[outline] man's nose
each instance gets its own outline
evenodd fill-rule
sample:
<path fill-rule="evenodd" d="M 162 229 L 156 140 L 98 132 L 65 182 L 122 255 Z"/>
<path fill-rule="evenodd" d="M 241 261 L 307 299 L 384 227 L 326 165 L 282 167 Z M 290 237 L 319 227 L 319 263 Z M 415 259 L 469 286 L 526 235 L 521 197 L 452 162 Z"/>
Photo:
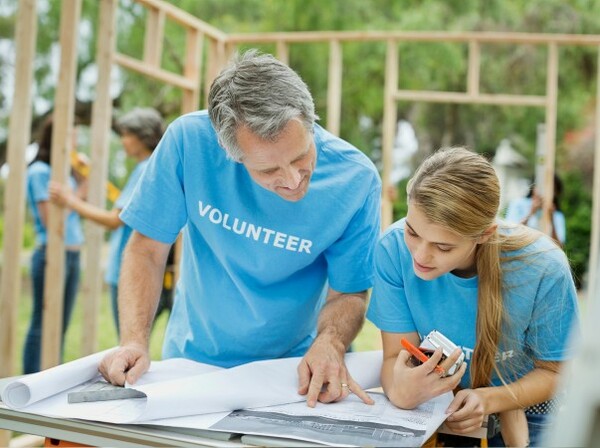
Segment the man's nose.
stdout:
<path fill-rule="evenodd" d="M 299 170 L 293 167 L 289 167 L 289 168 L 283 171 L 283 181 L 286 188 L 292 189 L 296 189 L 299 185 L 301 181 L 302 176 Z"/>

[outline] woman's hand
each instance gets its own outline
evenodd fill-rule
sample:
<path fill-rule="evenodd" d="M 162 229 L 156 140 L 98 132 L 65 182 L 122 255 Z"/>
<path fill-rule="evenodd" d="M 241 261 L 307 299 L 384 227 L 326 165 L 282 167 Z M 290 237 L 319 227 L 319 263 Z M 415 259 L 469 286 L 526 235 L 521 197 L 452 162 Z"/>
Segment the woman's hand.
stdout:
<path fill-rule="evenodd" d="M 447 414 L 451 414 L 446 421 L 448 428 L 459 434 L 463 434 L 471 432 L 481 427 L 486 413 L 486 406 L 482 394 L 478 393 L 477 389 L 463 389 L 456 393 L 455 397 L 446 411 Z"/>
<path fill-rule="evenodd" d="M 454 375 L 445 377 L 436 368 L 442 357 L 442 349 L 437 349 L 429 360 L 418 366 L 414 367 L 410 361 L 411 355 L 407 350 L 401 350 L 396 359 L 393 369 L 393 388 L 388 394 L 392 403 L 401 408 L 411 409 L 433 398 L 456 388 L 466 370 L 465 362 Z M 460 355 L 460 349 L 456 349 L 441 365 L 444 371 L 456 361 Z"/>
<path fill-rule="evenodd" d="M 49 198 L 52 203 L 61 207 L 68 207 L 71 200 L 73 194 L 69 187 L 59 182 L 51 181 L 49 185 Z"/>

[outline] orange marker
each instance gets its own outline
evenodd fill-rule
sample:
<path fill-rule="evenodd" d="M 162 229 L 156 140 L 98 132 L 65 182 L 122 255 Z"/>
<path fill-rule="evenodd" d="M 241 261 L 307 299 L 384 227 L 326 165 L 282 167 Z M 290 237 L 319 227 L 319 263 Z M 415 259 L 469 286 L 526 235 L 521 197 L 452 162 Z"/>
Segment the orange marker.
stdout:
<path fill-rule="evenodd" d="M 423 363 L 429 360 L 429 357 L 422 352 L 418 347 L 414 346 L 411 342 L 404 338 L 402 338 L 401 341 L 402 346 L 410 353 Z M 436 373 L 441 375 L 445 375 L 445 371 L 440 365 L 436 365 L 434 369 Z"/>

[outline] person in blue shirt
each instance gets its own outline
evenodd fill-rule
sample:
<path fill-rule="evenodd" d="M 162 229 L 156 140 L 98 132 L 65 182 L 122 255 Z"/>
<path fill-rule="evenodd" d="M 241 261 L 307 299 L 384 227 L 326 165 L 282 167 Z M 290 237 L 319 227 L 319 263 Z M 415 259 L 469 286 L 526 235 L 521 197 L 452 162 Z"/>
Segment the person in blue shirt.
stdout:
<path fill-rule="evenodd" d="M 506 213 L 505 219 L 510 222 L 523 224 L 536 229 L 540 229 L 543 206 L 543 198 L 538 192 L 534 184 L 532 182 L 527 197 L 514 199 L 509 204 Z M 566 240 L 566 222 L 565 217 L 560 207 L 560 197 L 563 189 L 562 182 L 556 174 L 554 176 L 554 195 L 552 204 L 552 208 L 549 212 L 551 216 L 550 223 L 550 236 L 562 246 Z"/>
<path fill-rule="evenodd" d="M 111 287 L 112 310 L 117 332 L 119 334 L 118 300 L 118 283 L 123 251 L 133 230 L 119 218 L 119 214 L 130 198 L 136 185 L 144 170 L 150 156 L 162 137 L 164 130 L 163 120 L 159 112 L 152 108 L 135 108 L 118 119 L 116 125 L 126 155 L 137 162 L 124 187 L 110 211 L 89 203 L 79 196 L 68 186 L 54 182 L 50 184 L 50 200 L 57 205 L 70 208 L 86 219 L 90 220 L 111 230 L 109 259 L 105 276 L 105 281 Z M 170 295 L 171 290 L 163 290 L 157 315 L 163 310 L 170 310 L 172 301 Z"/>
<path fill-rule="evenodd" d="M 381 184 L 376 168 L 362 152 L 318 126 L 311 93 L 298 74 L 272 56 L 252 50 L 236 57 L 215 80 L 210 88 L 208 110 L 186 114 L 170 124 L 129 202 L 119 217 L 134 229 L 124 257 L 119 287 L 122 333 L 120 349 L 103 360 L 99 371 L 114 384 L 134 383 L 148 367 L 148 330 L 155 308 L 168 247 L 183 229 L 180 277 L 163 347 L 163 357 L 183 357 L 228 368 L 257 360 L 304 356 L 298 368 L 300 394 L 306 394 L 308 406 L 343 399 L 352 391 L 366 402 L 373 402 L 348 373 L 344 361 L 345 352 L 364 321 L 368 290 L 373 283 L 372 254 L 379 233 Z"/>
<path fill-rule="evenodd" d="M 42 125 L 38 142 L 38 153 L 27 169 L 26 191 L 28 203 L 34 220 L 35 238 L 36 246 L 33 252 L 31 262 L 31 272 L 33 301 L 31 319 L 25 340 L 23 355 L 23 369 L 26 374 L 40 371 L 44 291 L 46 258 L 48 202 L 49 198 L 48 187 L 51 176 L 51 158 L 53 127 L 52 117 L 48 117 Z M 74 211 L 66 216 L 64 233 L 66 254 L 65 259 L 65 277 L 63 303 L 62 341 L 70 321 L 78 290 L 80 271 L 80 248 L 84 240 L 79 216 Z M 77 190 L 77 194 L 85 194 L 86 184 L 84 180 L 69 176 L 70 187 Z"/>
<path fill-rule="evenodd" d="M 459 388 L 447 411 L 447 426 L 462 435 L 481 427 L 484 416 L 498 412 L 502 416 L 523 415 L 522 422 L 527 422 L 531 445 L 539 443 L 540 428 L 547 424 L 546 416 L 553 408 L 559 371 L 563 362 L 571 356 L 569 338 L 578 316 L 575 286 L 566 256 L 553 240 L 540 232 L 521 225 L 508 224 L 496 219 L 500 197 L 499 181 L 491 164 L 482 156 L 462 148 L 439 150 L 423 162 L 407 185 L 408 214 L 384 232 L 375 251 L 375 282 L 367 316 L 381 331 L 384 356 L 381 378 L 385 393 L 396 406 L 410 409 L 442 393 Z M 440 365 L 446 370 L 464 352 L 466 361 L 453 376 L 441 376 L 433 369 L 442 358 L 439 349 L 428 361 L 417 367 L 411 366 L 409 353 L 401 348 L 401 339 L 406 338 L 416 346 L 431 330 L 438 330 L 460 347 Z M 490 446 L 503 443 L 498 439 L 491 439 Z"/>

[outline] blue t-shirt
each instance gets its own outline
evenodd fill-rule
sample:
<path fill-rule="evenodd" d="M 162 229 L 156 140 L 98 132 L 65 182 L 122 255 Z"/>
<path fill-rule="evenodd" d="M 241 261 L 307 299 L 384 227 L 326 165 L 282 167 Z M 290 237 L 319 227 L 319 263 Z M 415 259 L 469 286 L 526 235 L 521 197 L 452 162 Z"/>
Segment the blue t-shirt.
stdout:
<path fill-rule="evenodd" d="M 543 236 L 531 244 L 515 252 L 501 254 L 508 259 L 502 263 L 504 292 L 503 297 L 508 323 L 503 329 L 504 342 L 500 344 L 496 357 L 505 380 L 515 380 L 533 369 L 533 359 L 549 361 L 560 361 L 572 356 L 569 352 L 569 337 L 571 328 L 577 321 L 578 314 L 575 288 L 569 266 L 564 253 L 553 244 L 549 238 Z M 415 275 L 411 256 L 404 240 L 405 218 L 390 227 L 380 239 L 375 252 L 375 281 L 367 317 L 382 331 L 393 333 L 419 332 L 421 339 L 434 329 L 439 331 L 464 350 L 466 362 L 470 361 L 476 342 L 476 328 L 478 277 L 462 278 L 448 272 L 433 280 L 424 280 Z M 470 373 L 468 369 L 461 381 L 461 387 L 470 387 Z M 500 380 L 494 375 L 492 384 L 501 385 Z M 515 256 L 522 257 L 517 259 L 509 259 Z"/>
<path fill-rule="evenodd" d="M 173 243 L 183 227 L 183 244 L 180 277 L 163 347 L 163 357 L 183 357 L 227 367 L 258 360 L 302 355 L 314 340 L 317 317 L 322 306 L 328 285 L 335 290 L 348 293 L 362 291 L 372 286 L 373 275 L 372 256 L 379 233 L 381 183 L 376 169 L 367 157 L 354 147 L 315 125 L 314 136 L 317 156 L 316 167 L 306 196 L 298 202 L 287 201 L 254 182 L 243 165 L 227 158 L 225 150 L 220 147 L 206 110 L 183 116 L 171 124 L 153 154 L 131 200 L 121 214 L 121 219 L 138 232 L 164 243 Z"/>
<path fill-rule="evenodd" d="M 109 244 L 109 252 L 108 263 L 105 275 L 105 282 L 111 285 L 118 285 L 121 262 L 124 249 L 132 232 L 132 228 L 126 224 L 124 224 L 111 232 Z M 130 199 L 137 183 L 141 176 L 148 162 L 147 158 L 137 164 L 127 180 L 126 184 L 114 204 L 114 208 L 122 210 Z"/>
<path fill-rule="evenodd" d="M 37 204 L 40 202 L 45 202 L 49 200 L 48 188 L 51 177 L 51 168 L 47 163 L 40 161 L 35 161 L 27 169 L 27 198 L 34 221 L 34 226 L 36 237 L 36 243 L 38 246 L 47 244 L 47 235 L 46 228 L 41 221 L 40 214 Z M 83 243 L 84 239 L 79 215 L 75 212 L 70 210 L 67 215 L 65 222 L 65 230 L 64 237 L 66 246 L 79 246 Z M 71 176 L 68 181 L 70 188 L 76 189 L 76 184 L 75 179 Z"/>
<path fill-rule="evenodd" d="M 526 197 L 516 199 L 510 202 L 506 212 L 506 216 L 505 218 L 508 222 L 519 223 L 528 215 L 531 208 L 532 198 Z M 553 224 L 559 241 L 564 244 L 566 240 L 566 224 L 564 214 L 560 211 L 553 211 Z M 540 221 L 541 217 L 541 210 L 539 210 L 529 218 L 526 225 L 532 228 L 540 230 L 541 225 Z"/>

